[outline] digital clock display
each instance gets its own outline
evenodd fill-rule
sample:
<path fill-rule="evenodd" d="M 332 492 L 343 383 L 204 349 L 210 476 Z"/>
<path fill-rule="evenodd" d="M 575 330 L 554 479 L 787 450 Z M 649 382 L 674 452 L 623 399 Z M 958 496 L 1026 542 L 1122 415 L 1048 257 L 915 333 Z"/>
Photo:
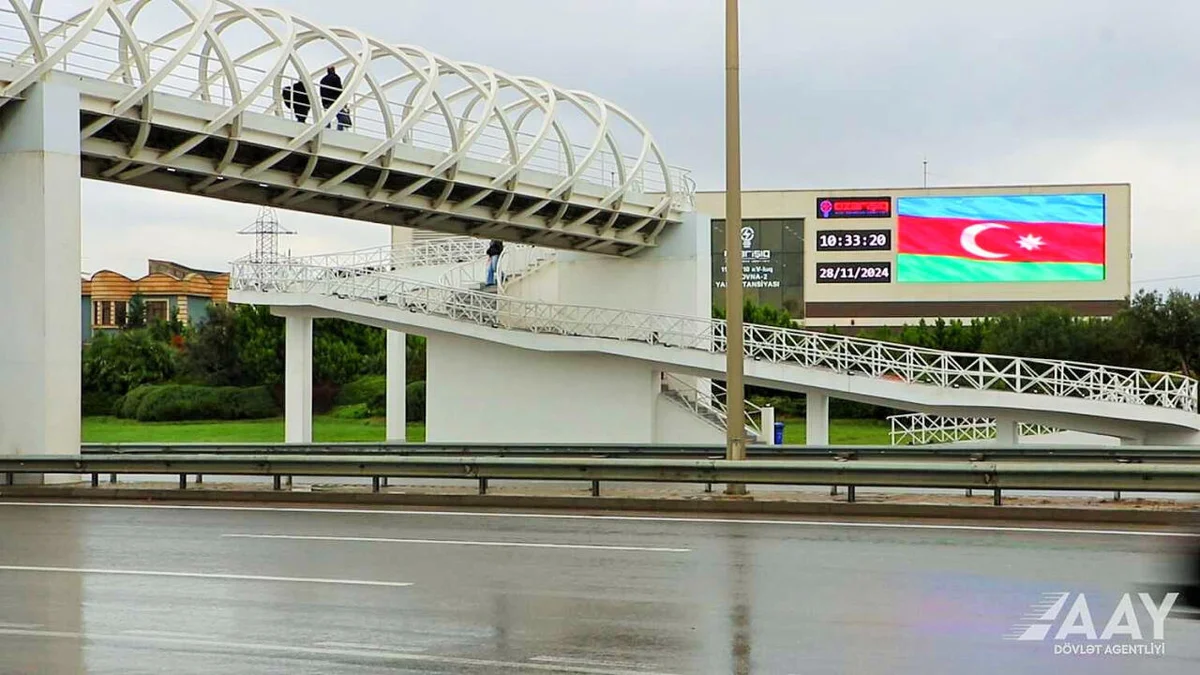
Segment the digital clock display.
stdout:
<path fill-rule="evenodd" d="M 818 284 L 849 283 L 892 283 L 892 264 L 888 262 L 830 262 L 828 263 L 816 263 L 816 280 Z"/>
<path fill-rule="evenodd" d="M 892 231 L 888 230 L 824 230 L 817 233 L 816 250 L 820 252 L 825 251 L 890 251 L 892 247 Z"/>

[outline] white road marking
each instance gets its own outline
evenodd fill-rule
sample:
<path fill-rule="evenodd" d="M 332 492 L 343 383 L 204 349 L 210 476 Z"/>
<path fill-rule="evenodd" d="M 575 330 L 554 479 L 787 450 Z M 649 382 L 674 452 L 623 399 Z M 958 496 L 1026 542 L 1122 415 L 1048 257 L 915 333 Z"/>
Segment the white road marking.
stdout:
<path fill-rule="evenodd" d="M 13 623 L 0 622 L 0 629 L 35 629 L 42 628 L 43 624 L 35 624 Z"/>
<path fill-rule="evenodd" d="M 12 629 L 0 629 L 0 635 L 32 637 L 78 639 L 93 642 L 155 643 L 167 645 L 231 649 L 249 652 L 270 653 L 292 656 L 343 656 L 353 658 L 373 658 L 383 660 L 431 663 L 447 665 L 511 669 L 520 672 L 530 671 L 580 673 L 591 675 L 675 675 L 671 673 L 660 673 L 643 670 L 612 669 L 523 662 L 512 662 L 449 656 L 416 654 L 393 651 L 362 650 L 319 647 L 162 637 L 70 632 L 66 631 L 43 631 Z"/>
<path fill-rule="evenodd" d="M 580 664 L 589 666 L 614 667 L 636 669 L 641 667 L 640 664 L 625 662 L 565 657 L 559 657 L 547 655 L 542 655 L 533 657 L 528 660 L 535 662 L 567 664 Z"/>
<path fill-rule="evenodd" d="M 850 521 L 821 521 L 780 519 L 698 518 L 655 516 L 640 516 L 506 512 L 439 511 L 346 508 L 217 506 L 212 505 L 134 504 L 25 502 L 0 502 L 1 506 L 118 509 L 145 509 L 318 514 L 412 516 L 438 516 L 484 518 L 515 518 L 557 520 L 583 520 L 712 524 L 727 524 L 880 529 L 1034 533 L 1039 534 L 1072 534 L 1180 538 L 1192 538 L 1200 535 L 1182 532 L 1103 529 L 941 524 L 933 523 L 905 523 Z"/>
<path fill-rule="evenodd" d="M 100 575 L 145 576 L 232 580 L 264 581 L 369 586 L 398 587 L 412 586 L 412 582 L 400 582 L 361 580 L 291 577 L 247 575 L 216 573 L 201 573 L 131 570 L 118 570 L 56 567 L 24 566 L 0 565 L 0 571 L 47 573 L 66 573 Z"/>
<path fill-rule="evenodd" d="M 147 630 L 132 630 L 123 630 L 122 633 L 129 635 L 133 635 L 155 637 L 180 638 L 187 639 L 201 639 L 214 640 L 219 639 L 218 636 L 207 634 L 199 634 L 169 631 Z"/>
<path fill-rule="evenodd" d="M 222 534 L 226 538 L 259 539 L 272 539 L 306 541 L 354 542 L 446 545 L 556 549 L 600 550 L 621 551 L 683 553 L 691 552 L 691 549 L 683 548 L 648 547 L 603 545 L 565 544 L 520 542 L 414 539 L 366 537 L 336 536 L 256 534 Z"/>
<path fill-rule="evenodd" d="M 318 647 L 327 647 L 348 649 L 378 651 L 397 651 L 407 653 L 418 653 L 428 651 L 423 648 L 397 647 L 389 647 L 369 644 L 329 641 L 314 643 Z"/>

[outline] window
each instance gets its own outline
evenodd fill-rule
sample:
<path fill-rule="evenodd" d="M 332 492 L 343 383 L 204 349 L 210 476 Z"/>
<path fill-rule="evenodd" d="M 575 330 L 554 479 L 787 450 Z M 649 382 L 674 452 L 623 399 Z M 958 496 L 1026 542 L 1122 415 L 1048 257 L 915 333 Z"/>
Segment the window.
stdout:
<path fill-rule="evenodd" d="M 149 300 L 145 302 L 146 312 L 146 322 L 148 325 L 160 321 L 165 322 L 169 320 L 169 301 L 165 300 Z"/>

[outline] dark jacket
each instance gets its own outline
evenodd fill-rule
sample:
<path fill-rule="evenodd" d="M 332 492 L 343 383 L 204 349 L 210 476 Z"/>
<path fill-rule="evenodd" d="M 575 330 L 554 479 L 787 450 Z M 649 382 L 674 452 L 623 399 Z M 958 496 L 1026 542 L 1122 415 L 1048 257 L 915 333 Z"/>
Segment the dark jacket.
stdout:
<path fill-rule="evenodd" d="M 298 81 L 293 85 L 284 87 L 283 92 L 284 103 L 290 108 L 307 110 L 310 103 L 306 88 L 302 81 Z"/>
<path fill-rule="evenodd" d="M 503 248 L 503 243 L 498 240 L 492 240 L 487 250 L 487 256 L 491 257 L 501 255 Z"/>
<path fill-rule="evenodd" d="M 336 72 L 332 73 L 327 73 L 320 82 L 320 91 L 323 107 L 327 109 L 331 107 L 343 91 L 343 84 L 339 75 Z"/>

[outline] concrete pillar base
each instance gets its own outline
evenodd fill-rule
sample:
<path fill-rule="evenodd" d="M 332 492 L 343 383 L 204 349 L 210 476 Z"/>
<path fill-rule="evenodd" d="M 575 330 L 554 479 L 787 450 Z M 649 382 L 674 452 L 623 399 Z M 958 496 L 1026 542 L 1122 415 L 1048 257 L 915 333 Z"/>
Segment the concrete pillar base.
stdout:
<path fill-rule="evenodd" d="M 822 393 L 806 392 L 806 445 L 824 446 L 829 445 L 829 396 Z"/>
<path fill-rule="evenodd" d="M 406 441 L 406 334 L 394 331 L 387 331 L 386 369 L 386 437 L 389 442 L 402 443 Z"/>
<path fill-rule="evenodd" d="M 79 93 L 72 87 L 40 82 L 24 92 L 25 101 L 10 101 L 0 109 L 0 300 L 6 319 L 0 334 L 0 425 L 0 456 L 27 455 L 78 455 L 80 451 L 81 400 L 80 227 L 81 171 L 80 156 Z M 41 481 L 40 477 L 27 476 L 22 479 Z"/>
<path fill-rule="evenodd" d="M 312 363 L 313 321 L 310 315 L 290 312 L 285 315 L 285 443 L 312 443 L 312 414 L 313 372 Z"/>

